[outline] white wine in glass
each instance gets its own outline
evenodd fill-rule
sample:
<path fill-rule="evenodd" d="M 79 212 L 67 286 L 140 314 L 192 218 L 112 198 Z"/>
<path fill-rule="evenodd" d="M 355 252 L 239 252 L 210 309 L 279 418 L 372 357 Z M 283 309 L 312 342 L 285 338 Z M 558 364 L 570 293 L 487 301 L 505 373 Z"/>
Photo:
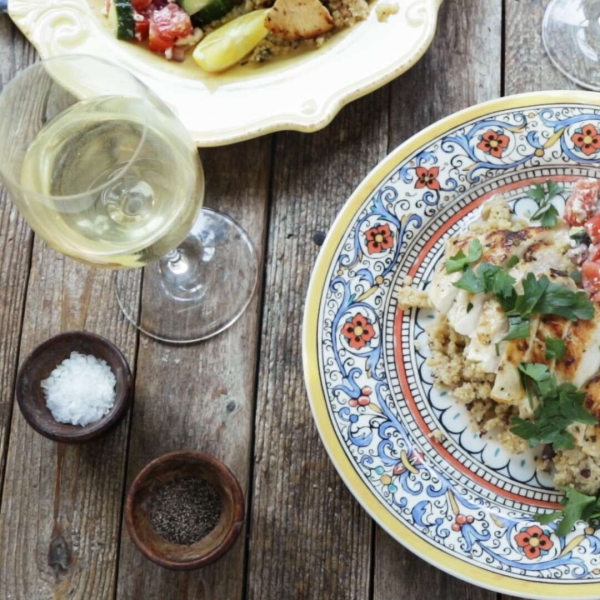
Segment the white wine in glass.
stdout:
<path fill-rule="evenodd" d="M 132 75 L 113 64 L 91 57 L 74 55 L 55 58 L 31 66 L 9 83 L 0 95 L 0 172 L 13 200 L 34 231 L 57 251 L 93 266 L 122 270 L 145 266 L 143 281 L 145 303 L 140 314 L 137 298 L 129 307 L 120 288 L 123 278 L 116 277 L 118 300 L 127 317 L 147 335 L 173 343 L 187 343 L 213 336 L 235 322 L 250 301 L 257 279 L 256 257 L 247 235 L 233 220 L 215 211 L 201 210 L 204 194 L 204 177 L 198 152 L 188 132 L 168 107 Z"/>

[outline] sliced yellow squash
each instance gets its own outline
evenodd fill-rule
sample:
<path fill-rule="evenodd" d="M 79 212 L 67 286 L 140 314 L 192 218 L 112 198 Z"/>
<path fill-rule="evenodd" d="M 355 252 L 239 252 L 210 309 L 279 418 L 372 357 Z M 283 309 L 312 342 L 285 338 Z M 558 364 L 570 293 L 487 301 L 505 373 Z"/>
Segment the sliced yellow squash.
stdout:
<path fill-rule="evenodd" d="M 193 58 L 202 69 L 208 72 L 217 72 L 225 70 L 236 64 L 246 56 L 266 37 L 269 32 L 265 25 L 265 17 L 268 9 L 262 9 L 246 14 L 235 19 L 206 36 L 198 45 L 194 51 Z"/>

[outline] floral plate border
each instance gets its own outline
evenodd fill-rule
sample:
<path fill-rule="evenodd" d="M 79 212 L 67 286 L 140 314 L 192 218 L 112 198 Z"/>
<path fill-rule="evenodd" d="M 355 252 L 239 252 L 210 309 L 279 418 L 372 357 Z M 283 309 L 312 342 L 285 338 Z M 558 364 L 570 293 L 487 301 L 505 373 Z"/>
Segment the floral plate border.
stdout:
<path fill-rule="evenodd" d="M 304 372 L 313 415 L 327 451 L 347 486 L 372 517 L 389 533 L 415 553 L 440 568 L 474 584 L 505 593 L 534 598 L 596 598 L 600 596 L 600 528 L 580 525 L 566 537 L 555 536 L 555 525 L 541 527 L 535 523 L 532 506 L 550 508 L 557 498 L 543 484 L 526 482 L 490 493 L 487 479 L 479 487 L 466 484 L 459 465 L 446 451 L 452 444 L 439 442 L 431 433 L 442 425 L 430 415 L 431 391 L 423 393 L 427 377 L 417 339 L 423 333 L 418 310 L 403 314 L 395 302 L 394 290 L 404 275 L 414 276 L 416 285 L 424 288 L 435 262 L 426 258 L 440 255 L 444 239 L 460 221 L 476 218 L 474 207 L 493 192 L 500 178 L 515 207 L 524 201 L 516 191 L 525 181 L 556 177 L 568 183 L 581 175 L 598 175 L 600 112 L 595 94 L 569 91 L 534 93 L 500 99 L 467 109 L 438 122 L 406 142 L 382 162 L 357 189 L 336 220 L 317 260 L 307 298 L 303 336 Z M 395 366 L 405 370 L 404 380 L 396 382 Z M 473 476 L 485 472 L 474 461 Z M 402 195 L 407 186 L 420 193 Z"/>

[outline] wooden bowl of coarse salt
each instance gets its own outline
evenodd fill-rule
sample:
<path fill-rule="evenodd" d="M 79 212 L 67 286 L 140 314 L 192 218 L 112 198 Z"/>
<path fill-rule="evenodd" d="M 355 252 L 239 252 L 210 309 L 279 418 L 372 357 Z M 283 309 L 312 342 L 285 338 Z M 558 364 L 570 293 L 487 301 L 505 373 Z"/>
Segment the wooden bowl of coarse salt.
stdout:
<path fill-rule="evenodd" d="M 127 361 L 120 350 L 108 340 L 92 333 L 76 331 L 61 334 L 49 339 L 37 347 L 27 358 L 19 370 L 16 386 L 16 393 L 21 412 L 31 427 L 42 435 L 57 442 L 72 443 L 83 443 L 98 437 L 117 424 L 124 416 L 131 405 L 133 392 L 133 378 Z"/>

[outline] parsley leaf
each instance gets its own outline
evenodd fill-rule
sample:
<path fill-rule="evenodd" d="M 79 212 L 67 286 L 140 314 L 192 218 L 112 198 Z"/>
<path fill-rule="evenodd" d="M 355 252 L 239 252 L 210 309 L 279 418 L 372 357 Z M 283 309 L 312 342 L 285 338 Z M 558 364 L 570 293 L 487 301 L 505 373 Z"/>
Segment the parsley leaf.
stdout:
<path fill-rule="evenodd" d="M 566 350 L 566 345 L 564 341 L 560 339 L 548 338 L 545 342 L 546 349 L 545 350 L 545 356 L 546 360 L 551 360 L 555 359 L 560 362 L 564 357 Z"/>
<path fill-rule="evenodd" d="M 530 321 L 527 319 L 523 320 L 520 316 L 515 316 L 509 317 L 509 330 L 507 334 L 503 339 L 505 340 L 520 339 L 528 339 L 530 334 Z"/>
<path fill-rule="evenodd" d="M 499 302 L 512 298 L 515 293 L 513 287 L 517 281 L 509 275 L 503 267 L 491 264 L 483 261 L 478 267 L 476 272 L 472 267 L 468 267 L 459 281 L 453 285 L 472 293 L 491 292 L 498 296 Z"/>
<path fill-rule="evenodd" d="M 520 261 L 519 257 L 515 255 L 512 255 L 508 260 L 506 263 L 506 269 L 510 269 L 517 265 Z"/>
<path fill-rule="evenodd" d="M 571 290 L 565 286 L 548 281 L 547 277 L 543 276 L 539 281 L 546 279 L 548 282 L 545 292 L 537 304 L 536 311 L 541 314 L 551 314 L 565 318 L 573 321 L 580 320 L 590 320 L 594 317 L 595 311 L 594 306 L 585 291 L 575 291 Z"/>
<path fill-rule="evenodd" d="M 466 269 L 463 275 L 460 280 L 455 283 L 454 282 L 454 286 L 467 291 L 474 294 L 484 292 L 484 284 L 482 279 L 475 273 L 473 269 L 469 265 Z"/>
<path fill-rule="evenodd" d="M 552 199 L 564 191 L 564 188 L 560 186 L 550 179 L 543 184 L 534 184 L 526 194 L 530 198 L 534 200 L 538 206 L 538 210 L 531 216 L 531 220 L 540 220 L 542 226 L 551 228 L 556 225 L 558 217 L 558 211 L 551 203 Z"/>
<path fill-rule="evenodd" d="M 556 224 L 558 219 L 559 213 L 557 209 L 553 205 L 549 205 L 549 207 L 545 213 L 541 216 L 540 223 L 542 227 L 553 228 Z"/>
<path fill-rule="evenodd" d="M 462 250 L 461 250 L 454 256 L 448 259 L 445 264 L 446 270 L 448 274 L 463 271 L 467 265 L 472 264 L 480 260 L 483 254 L 483 248 L 481 243 L 478 239 L 474 239 L 469 244 L 466 256 Z"/>
<path fill-rule="evenodd" d="M 540 444 L 552 444 L 555 450 L 571 449 L 575 447 L 573 436 L 565 429 L 575 422 L 586 424 L 594 424 L 598 421 L 584 406 L 586 392 L 578 390 L 573 384 L 565 383 L 558 385 L 554 376 L 549 370 L 547 365 L 536 363 L 522 363 L 519 367 L 523 383 L 531 402 L 533 396 L 537 397 L 539 405 L 534 414 L 535 421 L 527 421 L 516 417 L 512 419 L 513 426 L 511 432 L 528 441 L 530 446 L 534 447 Z"/>
<path fill-rule="evenodd" d="M 572 488 L 565 488 L 565 498 L 562 510 L 547 514 L 540 514 L 535 517 L 542 524 L 547 524 L 557 519 L 562 518 L 556 530 L 556 534 L 563 537 L 570 533 L 575 525 L 580 520 L 589 521 L 590 519 L 597 518 L 600 514 L 599 500 L 595 497 L 586 495 Z"/>
<path fill-rule="evenodd" d="M 574 271 L 569 274 L 569 276 L 576 284 L 580 284 L 582 281 L 582 273 L 579 271 Z"/>
<path fill-rule="evenodd" d="M 591 239 L 589 235 L 585 229 L 582 227 L 573 233 L 571 233 L 570 238 L 576 242 L 576 243 L 580 244 L 591 245 Z"/>

